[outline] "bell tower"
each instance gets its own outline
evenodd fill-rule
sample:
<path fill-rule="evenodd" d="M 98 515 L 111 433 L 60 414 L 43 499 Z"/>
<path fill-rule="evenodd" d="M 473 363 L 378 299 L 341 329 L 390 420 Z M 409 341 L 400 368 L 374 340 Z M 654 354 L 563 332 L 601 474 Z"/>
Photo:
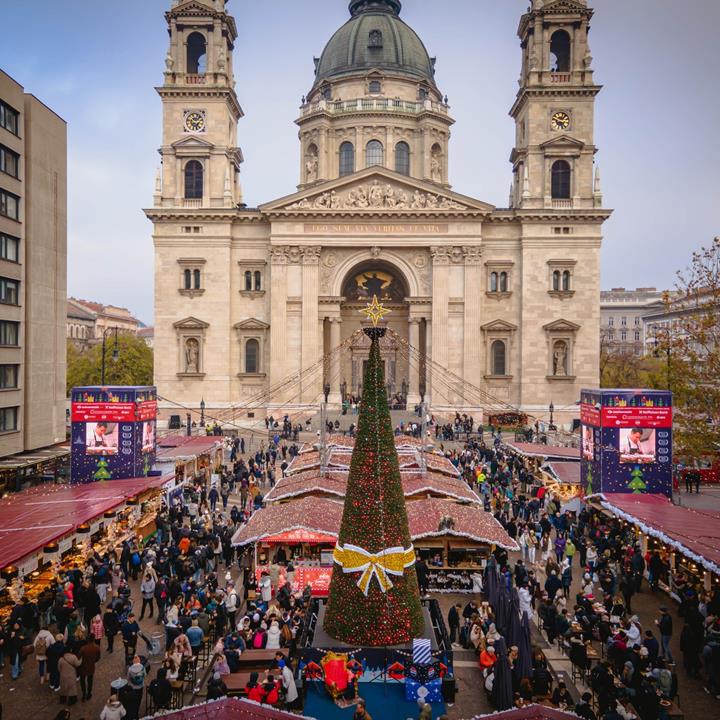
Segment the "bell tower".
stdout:
<path fill-rule="evenodd" d="M 243 157 L 237 142 L 237 122 L 243 115 L 235 90 L 232 56 L 237 30 L 233 16 L 226 13 L 225 0 L 173 0 L 171 8 L 165 15 L 168 26 L 169 45 L 165 60 L 164 84 L 157 89 L 163 104 L 162 170 L 156 180 L 154 207 L 210 208 L 217 207 L 234 207 L 243 202 L 239 174 Z"/>
<path fill-rule="evenodd" d="M 516 143 L 510 158 L 513 166 L 512 206 L 517 208 L 566 210 L 602 207 L 598 170 L 594 167 L 594 156 L 597 150 L 594 141 L 595 98 L 601 89 L 594 81 L 588 36 L 593 12 L 585 0 L 533 0 L 527 13 L 522 16 L 518 30 L 522 51 L 522 67 L 519 82 L 520 89 L 510 112 L 516 123 Z"/>

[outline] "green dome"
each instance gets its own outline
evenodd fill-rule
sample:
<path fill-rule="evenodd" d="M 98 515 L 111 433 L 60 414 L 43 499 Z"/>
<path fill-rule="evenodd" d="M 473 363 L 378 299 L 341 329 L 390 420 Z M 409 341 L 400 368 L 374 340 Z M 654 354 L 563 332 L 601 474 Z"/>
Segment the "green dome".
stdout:
<path fill-rule="evenodd" d="M 353 0 L 350 4 L 351 19 L 334 34 L 325 48 L 316 66 L 315 87 L 324 80 L 359 75 L 375 68 L 397 74 L 406 75 L 413 79 L 427 82 L 435 88 L 434 73 L 434 63 L 417 34 L 399 18 L 401 0 Z"/>

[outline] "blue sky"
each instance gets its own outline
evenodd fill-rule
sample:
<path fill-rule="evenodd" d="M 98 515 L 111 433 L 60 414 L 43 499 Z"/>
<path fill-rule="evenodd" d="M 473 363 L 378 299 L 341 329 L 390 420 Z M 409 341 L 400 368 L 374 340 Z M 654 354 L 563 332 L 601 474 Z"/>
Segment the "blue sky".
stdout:
<path fill-rule="evenodd" d="M 153 312 L 153 261 L 151 226 L 140 210 L 150 205 L 161 130 L 161 103 L 153 88 L 162 82 L 167 36 L 163 14 L 170 0 L 0 0 L 0 66 L 69 122 L 69 292 L 77 296 L 127 306 L 150 324 Z M 596 0 L 591 36 L 596 81 L 605 86 L 597 101 L 597 138 L 605 204 L 616 212 L 605 228 L 602 287 L 671 286 L 676 270 L 687 265 L 691 252 L 720 232 L 720 96 L 718 91 L 720 3 L 716 0 Z M 450 178 L 455 190 L 505 207 L 510 179 L 509 155 L 514 139 L 513 121 L 507 115 L 517 89 L 520 59 L 517 23 L 529 0 L 405 0 L 401 17 L 417 31 L 437 60 L 437 83 L 449 97 L 455 119 L 450 154 Z M 294 191 L 299 165 L 296 119 L 300 99 L 313 83 L 313 55 L 319 55 L 330 36 L 348 17 L 346 0 L 229 0 L 240 31 L 235 53 L 237 92 L 246 115 L 239 125 L 239 142 L 246 158 L 242 178 L 246 202 L 252 206 Z"/>

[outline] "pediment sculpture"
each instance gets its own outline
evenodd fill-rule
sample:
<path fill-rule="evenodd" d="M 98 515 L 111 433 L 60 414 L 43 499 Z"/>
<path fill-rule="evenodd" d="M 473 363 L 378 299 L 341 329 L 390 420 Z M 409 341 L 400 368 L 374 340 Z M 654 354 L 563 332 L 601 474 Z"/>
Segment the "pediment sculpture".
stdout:
<path fill-rule="evenodd" d="M 467 207 L 447 197 L 417 190 L 412 193 L 396 188 L 389 184 L 375 180 L 371 183 L 357 186 L 342 194 L 332 190 L 310 198 L 305 198 L 289 206 L 287 210 L 355 210 L 376 209 L 399 210 L 467 210 Z"/>

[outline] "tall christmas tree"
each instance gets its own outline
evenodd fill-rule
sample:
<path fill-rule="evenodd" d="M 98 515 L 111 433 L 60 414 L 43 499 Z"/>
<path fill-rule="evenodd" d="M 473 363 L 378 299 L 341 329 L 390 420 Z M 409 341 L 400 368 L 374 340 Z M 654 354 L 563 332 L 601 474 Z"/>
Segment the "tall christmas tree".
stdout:
<path fill-rule="evenodd" d="M 386 311 L 375 298 L 367 313 L 375 325 L 363 330 L 371 339 L 369 361 L 365 371 L 356 442 L 352 457 L 340 533 L 334 554 L 334 565 L 324 626 L 333 638 L 349 644 L 363 646 L 384 646 L 405 643 L 422 634 L 424 625 L 416 574 L 414 550 L 410 539 L 406 508 L 386 393 L 379 344 L 386 330 L 376 325 Z"/>

